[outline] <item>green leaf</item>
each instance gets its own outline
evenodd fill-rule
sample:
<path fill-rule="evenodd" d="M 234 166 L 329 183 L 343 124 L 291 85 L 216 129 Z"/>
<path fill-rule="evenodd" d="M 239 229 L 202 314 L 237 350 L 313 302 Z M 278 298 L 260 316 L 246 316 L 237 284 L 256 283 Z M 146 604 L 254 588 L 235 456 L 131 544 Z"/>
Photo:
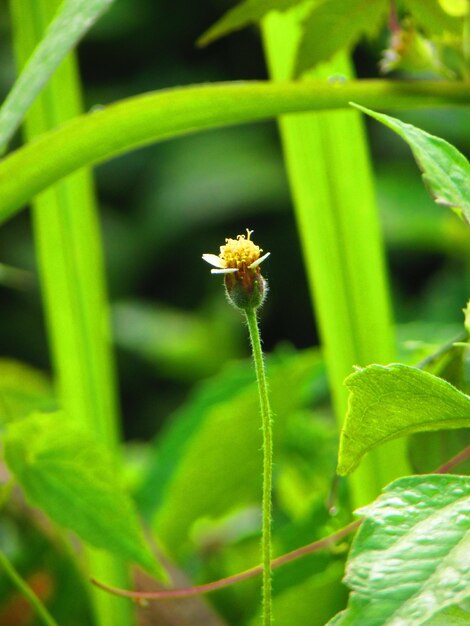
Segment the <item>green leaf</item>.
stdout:
<path fill-rule="evenodd" d="M 173 421 L 172 427 L 162 436 L 148 487 L 153 483 L 154 502 L 158 507 L 154 521 L 154 528 L 163 542 L 174 551 L 184 551 L 188 546 L 191 528 L 198 518 L 206 516 L 217 518 L 228 514 L 238 507 L 259 502 L 261 494 L 261 440 L 258 392 L 251 363 L 245 362 L 211 381 Z M 303 353 L 282 356 L 277 363 L 268 360 L 267 368 L 274 419 L 273 427 L 274 445 L 280 446 L 289 418 L 293 411 L 305 405 L 312 394 L 324 394 L 325 387 L 324 368 L 317 352 L 307 351 Z"/>
<path fill-rule="evenodd" d="M 470 163 L 457 149 L 442 139 L 429 134 L 411 125 L 386 115 L 377 113 L 364 107 L 351 103 L 355 107 L 387 126 L 408 143 L 421 170 L 424 182 L 428 190 L 437 203 L 457 209 L 465 221 L 470 225 Z"/>
<path fill-rule="evenodd" d="M 329 60 L 335 53 L 353 46 L 363 35 L 372 34 L 377 30 L 381 22 L 385 17 L 388 5 L 388 0 L 376 0 L 372 2 L 368 0 L 327 0 L 314 7 L 303 23 L 303 33 L 297 56 L 295 74 L 299 75 L 323 61 Z"/>
<path fill-rule="evenodd" d="M 43 373 L 22 363 L 8 359 L 0 359 L 0 425 L 25 417 L 34 411 L 41 410 L 52 410 L 56 408 L 56 404 L 50 382 Z"/>
<path fill-rule="evenodd" d="M 455 34 L 462 33 L 463 25 L 463 20 L 457 18 L 450 15 L 442 8 L 438 0 L 405 0 L 405 6 L 410 12 L 417 25 L 425 31 L 425 33 L 431 36 L 443 36 L 445 31 Z"/>
<path fill-rule="evenodd" d="M 425 626 L 467 626 L 470 622 L 470 610 L 462 608 L 458 606 L 455 606 L 450 608 L 446 609 L 439 613 L 430 620 L 426 621 Z"/>
<path fill-rule="evenodd" d="M 247 0 L 238 4 L 230 10 L 198 39 L 197 44 L 202 47 L 207 45 L 217 39 L 237 30 L 239 30 L 250 24 L 258 22 L 268 13 L 273 10 L 280 11 L 284 11 L 302 2 L 304 0 Z"/>
<path fill-rule="evenodd" d="M 0 110 L 0 154 L 4 151 L 8 142 L 20 125 L 24 116 L 33 102 L 62 60 L 111 4 L 115 0 L 65 0 L 49 27 L 43 40 L 39 43 L 20 76 L 5 100 Z"/>
<path fill-rule="evenodd" d="M 8 466 L 24 490 L 31 503 L 44 511 L 57 524 L 73 531 L 84 541 L 94 546 L 122 556 L 161 576 L 164 572 L 157 565 L 145 541 L 131 500 L 120 486 L 113 461 L 103 446 L 90 438 L 85 432 L 71 426 L 62 413 L 37 414 L 8 426 L 4 442 L 5 458 Z"/>
<path fill-rule="evenodd" d="M 345 382 L 350 391 L 349 406 L 340 440 L 338 471 L 340 475 L 347 475 L 357 466 L 362 456 L 376 446 L 392 439 L 417 432 L 453 428 L 470 427 L 470 397 L 459 391 L 448 382 L 421 370 L 403 365 L 397 364 L 386 366 L 372 365 L 356 372 L 348 377 Z"/>
<path fill-rule="evenodd" d="M 389 485 L 373 504 L 358 511 L 365 519 L 353 543 L 347 567 L 345 581 L 351 591 L 347 610 L 329 622 L 338 626 L 435 626 L 460 622 L 440 621 L 447 615 L 462 617 L 462 605 L 470 599 L 470 568 L 468 556 L 470 552 L 470 477 L 442 475 L 404 477 Z"/>
<path fill-rule="evenodd" d="M 176 378 L 187 380 L 206 377 L 220 370 L 220 367 L 237 353 L 236 342 L 243 330 L 237 318 L 232 318 L 234 329 L 230 328 L 230 321 L 213 314 L 212 317 L 195 312 L 189 312 L 157 302 L 151 303 L 130 300 L 116 303 L 113 307 L 114 333 L 116 344 L 120 347 L 134 352 L 147 361 L 159 371 Z M 217 352 L 212 348 L 215 343 L 219 346 Z M 165 332 L 160 332 L 163 327 Z"/>

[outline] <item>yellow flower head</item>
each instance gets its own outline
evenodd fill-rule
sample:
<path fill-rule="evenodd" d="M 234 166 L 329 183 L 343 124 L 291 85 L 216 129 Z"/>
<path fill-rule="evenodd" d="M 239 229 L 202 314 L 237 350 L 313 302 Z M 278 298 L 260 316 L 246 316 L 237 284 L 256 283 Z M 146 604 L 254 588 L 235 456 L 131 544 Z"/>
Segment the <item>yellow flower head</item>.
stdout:
<path fill-rule="evenodd" d="M 238 235 L 235 239 L 227 238 L 224 245 L 220 246 L 220 255 L 208 254 L 203 254 L 202 258 L 217 269 L 211 269 L 212 274 L 224 274 L 224 282 L 227 296 L 230 302 L 240 309 L 257 309 L 263 302 L 267 292 L 267 283 L 260 273 L 259 265 L 268 257 L 270 252 L 261 256 L 263 250 L 252 241 L 250 237 L 253 231 L 247 230 L 247 235 Z"/>
<path fill-rule="evenodd" d="M 239 271 L 244 272 L 248 269 L 253 270 L 259 266 L 271 253 L 267 253 L 261 256 L 263 250 L 253 242 L 250 238 L 253 231 L 247 230 L 247 235 L 238 235 L 235 240 L 227 237 L 225 245 L 221 246 L 219 256 L 212 254 L 205 254 L 201 257 L 216 268 L 210 271 L 215 274 L 223 274 L 234 273 Z"/>

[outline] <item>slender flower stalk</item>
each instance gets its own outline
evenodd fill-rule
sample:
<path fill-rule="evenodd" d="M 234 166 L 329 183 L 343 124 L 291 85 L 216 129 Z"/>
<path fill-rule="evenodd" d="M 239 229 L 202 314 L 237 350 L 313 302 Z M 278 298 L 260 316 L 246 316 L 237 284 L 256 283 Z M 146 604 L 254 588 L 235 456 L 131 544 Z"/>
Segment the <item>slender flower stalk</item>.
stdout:
<path fill-rule="evenodd" d="M 215 274 L 223 274 L 227 297 L 232 304 L 244 312 L 248 327 L 258 385 L 263 437 L 263 484 L 262 507 L 262 554 L 263 626 L 271 626 L 272 620 L 271 526 L 272 510 L 272 459 L 273 455 L 272 434 L 272 419 L 257 317 L 257 310 L 263 302 L 267 292 L 267 284 L 260 272 L 260 265 L 271 253 L 260 255 L 263 251 L 251 241 L 251 231 L 247 229 L 247 235 L 240 235 L 235 239 L 226 239 L 226 244 L 220 247 L 220 255 L 204 254 L 202 258 L 216 268 L 210 271 Z"/>
<path fill-rule="evenodd" d="M 270 406 L 258 323 L 255 309 L 245 309 L 246 318 L 249 331 L 258 385 L 263 437 L 263 487 L 262 510 L 263 514 L 262 543 L 263 589 L 263 625 L 267 626 L 271 624 L 271 541 L 272 495 L 272 460 L 273 456 L 272 433 L 272 416 Z"/>

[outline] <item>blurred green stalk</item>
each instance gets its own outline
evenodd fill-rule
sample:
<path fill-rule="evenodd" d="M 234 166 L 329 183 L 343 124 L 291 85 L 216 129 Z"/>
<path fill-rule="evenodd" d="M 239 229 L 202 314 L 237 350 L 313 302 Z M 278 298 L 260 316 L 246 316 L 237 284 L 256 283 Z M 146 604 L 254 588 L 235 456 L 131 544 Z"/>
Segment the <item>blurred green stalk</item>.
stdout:
<path fill-rule="evenodd" d="M 303 253 L 323 346 L 337 419 L 340 426 L 347 410 L 348 393 L 343 381 L 353 370 L 353 365 L 364 366 L 371 363 L 387 363 L 394 360 L 394 342 L 381 236 L 378 221 L 371 173 L 363 127 L 357 112 L 335 111 L 282 116 L 279 124 Z M 405 451 L 405 442 L 400 440 L 386 445 L 368 455 L 350 479 L 351 505 L 358 507 L 373 500 L 386 483 L 409 472 Z M 287 80 L 291 78 L 300 31 L 298 14 L 291 11 L 287 13 L 271 13 L 263 22 L 264 38 L 270 74 L 276 80 Z M 351 68 L 347 58 L 341 55 L 303 78 L 327 79 L 331 75 L 351 76 Z"/>
<path fill-rule="evenodd" d="M 40 622 L 47 626 L 58 626 L 57 622 L 52 617 L 45 606 L 27 583 L 21 576 L 3 553 L 0 551 L 0 566 L 4 571 L 6 575 L 17 588 L 25 597 L 34 609 Z"/>
<path fill-rule="evenodd" d="M 102 252 L 92 179 L 89 170 L 80 170 L 37 196 L 33 203 L 33 219 L 38 261 L 55 374 L 58 381 L 60 400 L 67 416 L 93 434 L 116 452 L 118 443 L 117 412 Z M 68 56 L 28 114 L 24 127 L 25 137 L 30 140 L 82 112 L 80 82 L 74 56 Z M 59 0 L 10 0 L 10 4 L 15 50 L 19 68 L 23 67 L 60 4 Z M 133 621 L 129 602 L 98 590 L 90 586 L 97 622 L 101 626 L 129 626 Z M 86 552 L 89 570 L 87 574 L 124 588 L 129 581 L 124 563 L 111 555 L 88 548 Z"/>

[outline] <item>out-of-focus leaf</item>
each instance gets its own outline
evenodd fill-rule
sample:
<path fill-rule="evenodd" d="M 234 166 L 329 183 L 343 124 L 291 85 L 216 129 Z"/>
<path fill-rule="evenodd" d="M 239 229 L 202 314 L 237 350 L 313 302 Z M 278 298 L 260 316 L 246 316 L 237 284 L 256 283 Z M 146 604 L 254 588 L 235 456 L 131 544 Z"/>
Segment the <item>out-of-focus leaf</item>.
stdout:
<path fill-rule="evenodd" d="M 427 35 L 441 36 L 447 31 L 456 34 L 461 33 L 463 28 L 463 21 L 445 11 L 438 0 L 405 0 L 405 6 L 410 12 L 417 25 L 425 31 Z M 453 4 L 455 0 L 450 0 Z"/>
<path fill-rule="evenodd" d="M 429 475 L 403 478 L 389 485 L 373 504 L 358 511 L 365 519 L 352 545 L 345 580 L 351 591 L 347 610 L 329 622 L 338 626 L 434 626 L 452 623 L 443 621 L 450 612 L 462 617 L 464 603 L 470 599 L 470 566 L 468 556 L 470 548 L 470 478 L 461 476 Z"/>
<path fill-rule="evenodd" d="M 273 10 L 284 11 L 300 3 L 303 0 L 247 0 L 238 4 L 232 9 L 228 11 L 225 15 L 206 31 L 198 40 L 198 45 L 203 46 L 207 45 L 217 39 L 230 33 L 241 29 L 249 24 L 260 21 L 266 14 Z"/>
<path fill-rule="evenodd" d="M 437 203 L 445 205 L 458 210 L 465 221 L 470 225 L 470 163 L 457 149 L 442 139 L 429 134 L 411 125 L 386 115 L 377 113 L 359 105 L 353 104 L 354 107 L 362 111 L 390 128 L 408 143 L 419 166 L 423 173 L 423 180 L 430 193 Z"/>
<path fill-rule="evenodd" d="M 410 460 L 414 473 L 421 474 L 431 473 L 438 467 L 460 452 L 464 448 L 470 445 L 470 429 L 461 429 L 424 432 L 413 434 L 409 440 Z M 470 460 L 467 460 L 449 473 L 470 474 Z"/>
<path fill-rule="evenodd" d="M 296 60 L 295 74 L 299 75 L 315 66 L 322 61 L 327 61 L 336 53 L 352 46 L 364 35 L 374 33 L 378 28 L 381 22 L 385 17 L 388 6 L 387 0 L 376 0 L 372 2 L 368 0 L 325 0 L 313 8 L 303 24 L 303 32 Z"/>
<path fill-rule="evenodd" d="M 316 410 L 314 418 L 309 410 L 292 413 L 288 420 L 281 448 L 277 455 L 278 462 L 276 493 L 276 500 L 279 507 L 292 519 L 304 518 L 307 512 L 320 501 L 324 507 L 326 496 L 330 489 L 335 475 L 335 465 L 337 456 L 338 436 L 337 429 L 331 415 L 327 418 L 321 415 L 320 410 Z"/>
<path fill-rule="evenodd" d="M 463 224 L 449 211 L 443 211 L 432 199 L 426 191 L 416 171 L 413 163 L 404 163 L 401 159 L 379 165 L 376 172 L 377 193 L 384 233 L 388 246 L 394 250 L 431 253 L 436 252 L 443 255 L 461 259 L 467 258 L 469 244 L 469 233 Z"/>
<path fill-rule="evenodd" d="M 160 451 L 151 475 L 152 479 L 146 490 L 154 483 L 155 504 L 159 504 L 153 526 L 161 540 L 174 550 L 181 550 L 187 540 L 190 527 L 200 516 L 219 517 L 240 506 L 258 502 L 261 492 L 261 436 L 257 389 L 252 369 L 247 362 L 241 367 L 215 381 L 194 399 L 161 440 Z M 290 413 L 303 405 L 320 379 L 324 382 L 324 368 L 317 352 L 307 352 L 282 357 L 277 364 L 268 361 L 268 378 L 271 390 L 274 419 L 274 444 L 279 445 Z"/>
<path fill-rule="evenodd" d="M 386 441 L 416 432 L 453 428 L 470 427 L 470 397 L 459 391 L 448 382 L 421 370 L 403 365 L 398 364 L 387 366 L 372 365 L 359 370 L 347 378 L 345 382 L 350 391 L 349 407 L 341 435 L 337 473 L 344 475 L 350 473 L 358 464 L 363 455 L 376 446 Z"/>
<path fill-rule="evenodd" d="M 323 626 L 333 613 L 337 612 L 340 607 L 344 606 L 346 591 L 344 587 L 340 582 L 343 572 L 343 563 L 333 563 L 324 572 L 311 576 L 301 583 L 284 590 L 280 593 L 276 593 L 275 588 L 276 571 L 274 575 L 273 613 L 277 622 L 283 626 L 297 626 L 304 624 L 310 626 Z M 260 622 L 260 614 L 249 622 L 249 626 L 258 626 Z M 311 611 L 314 605 L 315 610 Z"/>
<path fill-rule="evenodd" d="M 445 323 L 422 321 L 415 321 L 397 325 L 396 332 L 398 343 L 398 355 L 400 363 L 416 366 L 440 377 L 442 359 L 447 358 L 448 352 L 453 352 L 455 341 L 463 336 L 461 325 Z M 452 380 L 448 381 L 458 387 Z"/>
<path fill-rule="evenodd" d="M 24 116 L 35 99 L 65 56 L 109 7 L 114 0 L 65 0 L 48 29 L 44 38 L 38 45 L 24 69 L 0 109 L 0 154 L 4 151 L 7 144 L 21 123 Z"/>
<path fill-rule="evenodd" d="M 466 307 L 464 311 L 465 318 L 464 319 L 464 325 L 468 334 L 469 334 L 470 337 L 470 301 L 468 301 Z"/>
<path fill-rule="evenodd" d="M 0 424 L 26 417 L 29 413 L 39 410 L 52 410 L 56 408 L 53 391 L 50 382 L 43 373 L 29 366 L 19 362 L 7 359 L 0 359 Z"/>
<path fill-rule="evenodd" d="M 23 488 L 30 502 L 40 508 L 58 524 L 73 531 L 83 540 L 97 547 L 118 554 L 165 578 L 163 570 L 158 566 L 145 541 L 131 500 L 121 487 L 117 478 L 114 463 L 103 446 L 90 438 L 86 433 L 70 425 L 62 413 L 38 414 L 9 425 L 4 442 L 5 458 L 9 468 Z"/>
<path fill-rule="evenodd" d="M 462 17 L 468 15 L 470 12 L 470 5 L 469 0 L 438 0 L 441 6 L 447 14 L 454 16 L 458 16 Z"/>
<path fill-rule="evenodd" d="M 238 339 L 238 332 L 230 335 L 213 320 L 207 316 L 203 317 L 193 312 L 188 312 L 160 304 L 148 304 L 141 302 L 119 302 L 113 308 L 113 313 L 116 343 L 120 346 L 137 353 L 161 372 L 183 379 L 199 378 L 212 374 L 219 369 L 223 362 L 238 353 L 232 339 Z M 218 344 L 218 350 L 213 349 L 214 343 Z"/>

